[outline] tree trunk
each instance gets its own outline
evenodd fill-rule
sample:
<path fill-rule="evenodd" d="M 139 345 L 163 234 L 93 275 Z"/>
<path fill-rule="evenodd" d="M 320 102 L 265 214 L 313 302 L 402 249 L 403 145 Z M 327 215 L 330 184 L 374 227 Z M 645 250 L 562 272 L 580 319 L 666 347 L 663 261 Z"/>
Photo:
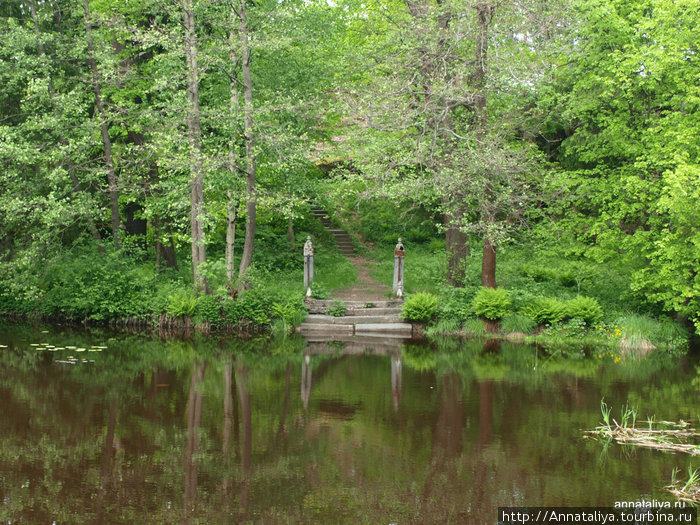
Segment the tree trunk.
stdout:
<path fill-rule="evenodd" d="M 197 45 L 192 0 L 183 0 L 183 5 L 185 32 L 185 50 L 187 69 L 188 123 L 190 152 L 191 192 L 191 203 L 192 259 L 195 291 L 208 293 L 207 284 L 199 270 L 201 265 L 206 261 L 206 250 L 203 226 L 204 205 L 203 188 L 203 156 L 201 146 L 201 133 L 198 80 Z"/>
<path fill-rule="evenodd" d="M 288 240 L 291 244 L 295 242 L 295 234 L 293 224 L 293 220 L 290 216 L 288 219 L 287 234 Z"/>
<path fill-rule="evenodd" d="M 239 34 L 241 49 L 244 91 L 244 121 L 246 152 L 246 228 L 243 252 L 239 269 L 239 283 L 238 290 L 240 291 L 246 288 L 245 272 L 251 264 L 253 255 L 256 224 L 256 194 L 255 187 L 256 177 L 255 142 L 252 113 L 253 109 L 253 103 L 252 84 L 250 72 L 250 53 L 247 29 L 247 20 L 245 0 L 241 0 L 238 13 L 239 19 Z"/>
<path fill-rule="evenodd" d="M 89 7 L 89 0 L 84 0 L 83 5 L 84 9 L 86 33 L 88 40 L 89 62 L 92 75 L 92 81 L 98 115 L 100 119 L 100 127 L 104 151 L 104 155 L 110 199 L 112 232 L 115 249 L 119 250 L 121 246 L 120 231 L 120 222 L 118 196 L 118 189 L 112 153 L 112 148 L 111 141 L 108 130 L 107 119 L 102 98 L 92 33 L 92 25 Z"/>
<path fill-rule="evenodd" d="M 487 237 L 484 238 L 484 243 L 482 259 L 482 286 L 486 287 L 495 288 L 497 287 L 495 274 L 496 270 L 496 248 L 491 244 Z"/>
<path fill-rule="evenodd" d="M 476 120 L 475 125 L 478 139 L 485 137 L 487 130 L 486 99 L 486 83 L 488 40 L 488 33 L 495 6 L 488 2 L 481 2 L 476 5 L 478 22 L 478 29 L 476 45 L 475 85 L 478 91 L 476 102 Z M 496 246 L 484 235 L 484 244 L 482 260 L 482 287 L 497 288 L 495 275 L 496 267 Z M 489 181 L 485 184 L 490 187 Z"/>
<path fill-rule="evenodd" d="M 465 278 L 465 274 L 464 259 L 469 256 L 469 246 L 467 242 L 467 235 L 455 227 L 449 226 L 452 219 L 446 214 L 444 219 L 446 227 L 445 233 L 447 261 L 447 271 L 446 280 L 448 285 L 455 286 L 459 286 L 463 285 Z"/>
<path fill-rule="evenodd" d="M 230 285 L 233 284 L 235 275 L 234 262 L 235 223 L 237 208 L 237 202 L 234 202 L 231 190 L 227 190 L 227 219 L 226 242 L 226 251 L 225 255 L 227 274 L 227 280 Z"/>
<path fill-rule="evenodd" d="M 162 222 L 159 216 L 155 215 L 153 219 L 153 224 L 155 240 L 156 262 L 157 269 L 160 269 L 160 262 L 163 258 L 165 261 L 165 266 L 169 268 L 173 268 L 177 269 L 178 267 L 174 244 L 169 226 L 166 230 L 167 230 L 169 245 L 162 242 L 163 231 Z"/>

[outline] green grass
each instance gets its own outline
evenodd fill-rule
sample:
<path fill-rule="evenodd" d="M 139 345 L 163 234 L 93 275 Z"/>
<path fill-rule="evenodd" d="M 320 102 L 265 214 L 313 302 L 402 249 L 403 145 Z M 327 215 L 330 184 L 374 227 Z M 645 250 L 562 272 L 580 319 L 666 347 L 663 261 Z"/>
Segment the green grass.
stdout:
<path fill-rule="evenodd" d="M 533 340 L 556 345 L 575 339 L 577 343 L 586 346 L 619 346 L 624 334 L 626 343 L 632 346 L 648 341 L 658 348 L 677 350 L 687 348 L 689 336 L 688 331 L 679 323 L 661 314 L 655 305 L 645 304 L 642 298 L 631 294 L 629 277 L 631 269 L 609 263 L 602 264 L 575 256 L 553 255 L 558 250 L 547 246 L 532 247 L 509 246 L 498 251 L 497 284 L 507 290 L 512 303 L 512 313 L 505 316 L 501 327 L 504 333 L 517 331 L 532 334 L 535 327 L 527 314 L 527 308 L 538 298 L 561 302 L 565 318 L 567 305 L 585 305 L 586 321 L 585 327 L 569 321 L 554 324 L 550 330 Z M 466 277 L 462 287 L 454 288 L 445 285 L 445 264 L 444 241 L 440 238 L 421 244 L 406 243 L 405 276 L 405 293 L 427 292 L 438 296 L 440 307 L 437 320 L 453 320 L 463 323 L 473 315 L 471 305 L 481 285 L 481 247 L 477 242 L 471 246 L 471 256 L 465 260 Z M 390 286 L 393 276 L 393 244 L 387 243 L 371 250 L 368 256 L 378 262 L 371 273 L 374 278 Z M 615 324 L 626 327 L 617 337 L 611 337 L 603 330 L 594 327 L 603 325 L 614 331 Z M 594 317 L 602 320 L 594 323 Z"/>

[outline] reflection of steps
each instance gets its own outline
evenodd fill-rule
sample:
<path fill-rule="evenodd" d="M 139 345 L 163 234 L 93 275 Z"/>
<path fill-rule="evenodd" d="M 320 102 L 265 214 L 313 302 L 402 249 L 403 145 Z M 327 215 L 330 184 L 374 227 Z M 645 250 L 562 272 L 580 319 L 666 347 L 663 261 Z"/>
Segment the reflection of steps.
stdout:
<path fill-rule="evenodd" d="M 335 302 L 331 300 L 309 300 L 307 303 L 310 313 L 299 328 L 300 333 L 308 337 L 322 338 L 324 340 L 337 340 L 337 338 L 355 335 L 361 335 L 408 338 L 412 337 L 412 324 L 403 322 L 399 315 L 402 309 L 400 307 L 401 301 L 380 301 L 372 303 L 364 303 L 356 301 L 349 301 L 345 303 L 346 311 L 344 316 L 338 317 L 327 315 L 328 308 L 334 306 Z"/>
<path fill-rule="evenodd" d="M 317 207 L 312 210 L 314 217 L 320 220 L 323 225 L 331 234 L 339 247 L 339 251 L 345 256 L 352 256 L 355 254 L 353 241 L 349 234 L 343 229 L 333 227 L 333 226 L 326 210 Z"/>
<path fill-rule="evenodd" d="M 308 343 L 305 352 L 312 355 L 325 354 L 362 355 L 370 354 L 373 355 L 394 355 L 399 356 L 403 353 L 401 346 L 405 339 L 400 337 L 378 337 L 364 336 L 340 337 L 331 342 L 323 338 L 316 338 L 311 336 L 307 337 Z"/>

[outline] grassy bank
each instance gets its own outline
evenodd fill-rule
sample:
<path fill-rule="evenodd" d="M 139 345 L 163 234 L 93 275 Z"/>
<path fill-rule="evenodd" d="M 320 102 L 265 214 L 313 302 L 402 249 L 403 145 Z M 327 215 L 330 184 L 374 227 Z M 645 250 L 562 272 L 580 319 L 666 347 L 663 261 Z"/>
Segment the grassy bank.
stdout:
<path fill-rule="evenodd" d="M 580 346 L 613 348 L 622 353 L 633 350 L 646 351 L 656 348 L 682 350 L 687 348 L 690 332 L 682 323 L 664 314 L 659 308 L 630 292 L 629 270 L 621 266 L 597 264 L 593 261 L 553 254 L 553 248 L 509 247 L 499 252 L 498 269 L 498 284 L 502 294 L 496 297 L 481 297 L 481 253 L 479 245 L 474 245 L 465 263 L 466 277 L 462 287 L 445 287 L 445 254 L 444 241 L 435 239 L 426 243 L 406 247 L 405 284 L 408 303 L 414 297 L 426 294 L 435 298 L 435 306 L 428 318 L 413 320 L 427 322 L 426 334 L 509 337 L 514 340 L 553 345 L 575 343 Z M 390 283 L 393 276 L 393 255 L 389 246 L 370 251 L 370 256 L 377 261 L 372 275 L 381 282 Z"/>
<path fill-rule="evenodd" d="M 102 250 L 94 243 L 80 244 L 62 253 L 47 256 L 41 264 L 6 267 L 0 278 L 0 314 L 10 317 L 101 324 L 120 324 L 138 327 L 160 326 L 173 327 L 189 326 L 206 328 L 251 329 L 255 331 L 271 327 L 282 329 L 299 324 L 305 315 L 303 279 L 303 244 L 307 235 L 312 235 L 317 250 L 315 287 L 321 290 L 332 290 L 350 285 L 356 280 L 356 267 L 340 254 L 330 237 L 317 221 L 309 219 L 300 223 L 294 242 L 288 241 L 285 225 L 264 225 L 258 229 L 254 264 L 246 275 L 250 288 L 240 294 L 227 282 L 223 242 L 215 237 L 208 249 L 208 258 L 203 270 L 212 294 L 198 297 L 193 293 L 192 270 L 187 246 L 178 251 L 178 268 L 157 268 L 154 254 L 146 252 L 135 243 L 116 252 L 107 248 Z M 236 239 L 236 254 L 242 254 L 242 239 Z"/>

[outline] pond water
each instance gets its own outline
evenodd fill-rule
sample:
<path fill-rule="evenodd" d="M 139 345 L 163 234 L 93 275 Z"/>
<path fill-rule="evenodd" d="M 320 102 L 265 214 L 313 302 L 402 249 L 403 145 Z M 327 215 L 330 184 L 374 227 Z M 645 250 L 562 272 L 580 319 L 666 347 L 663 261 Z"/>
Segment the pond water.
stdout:
<path fill-rule="evenodd" d="M 687 457 L 581 439 L 583 431 L 601 422 L 600 403 L 604 397 L 616 417 L 628 401 L 642 418 L 697 420 L 700 415 L 700 371 L 696 358 L 655 355 L 621 362 L 603 352 L 552 352 L 523 345 L 444 340 L 418 345 L 390 345 L 370 341 L 357 345 L 308 343 L 296 337 L 270 343 L 215 336 L 176 340 L 95 330 L 0 325 L 0 523 L 378 523 L 495 523 L 498 506 L 612 506 L 617 501 L 653 500 L 674 501 L 664 489 L 674 468 L 699 467 Z"/>

